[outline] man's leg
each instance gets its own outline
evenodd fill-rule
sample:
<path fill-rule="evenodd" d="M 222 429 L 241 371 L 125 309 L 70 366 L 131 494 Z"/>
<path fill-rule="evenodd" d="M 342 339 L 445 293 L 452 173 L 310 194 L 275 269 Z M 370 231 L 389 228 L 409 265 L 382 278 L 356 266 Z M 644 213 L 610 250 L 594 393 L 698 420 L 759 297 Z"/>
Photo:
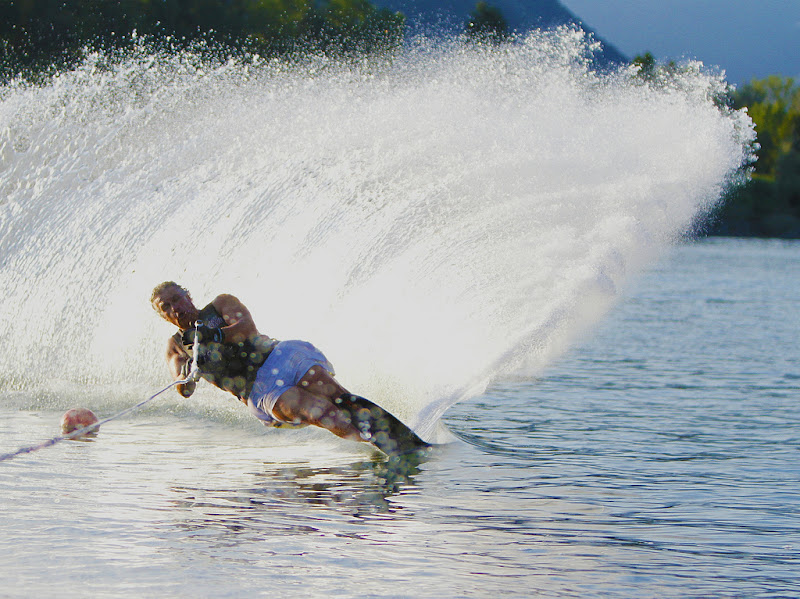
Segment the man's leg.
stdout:
<path fill-rule="evenodd" d="M 299 386 L 330 401 L 337 409 L 337 416 L 350 423 L 353 428 L 361 433 L 361 440 L 366 440 L 389 455 L 416 450 L 430 446 L 397 418 L 379 406 L 364 398 L 352 395 L 345 389 L 325 370 L 317 366 L 310 369 L 300 381 Z"/>
<path fill-rule="evenodd" d="M 340 437 L 355 441 L 364 441 L 359 431 L 350 421 L 349 416 L 333 404 L 333 399 L 347 392 L 323 367 L 315 366 L 310 369 L 298 383 L 298 385 L 289 389 L 282 394 L 272 409 L 276 417 L 288 422 L 300 422 L 325 428 Z"/>

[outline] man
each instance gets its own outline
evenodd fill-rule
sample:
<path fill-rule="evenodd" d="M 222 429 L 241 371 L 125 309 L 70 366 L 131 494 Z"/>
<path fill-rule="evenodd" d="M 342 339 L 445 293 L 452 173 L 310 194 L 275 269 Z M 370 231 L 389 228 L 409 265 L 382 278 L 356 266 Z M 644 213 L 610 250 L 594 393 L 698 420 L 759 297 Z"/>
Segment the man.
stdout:
<path fill-rule="evenodd" d="M 162 318 L 178 327 L 179 331 L 167 341 L 166 359 L 175 380 L 186 380 L 192 371 L 196 340 L 199 375 L 218 387 L 233 394 L 248 406 L 253 414 L 268 425 L 292 424 L 317 426 L 328 430 L 340 437 L 355 441 L 369 441 L 388 454 L 399 453 L 428 446 L 397 419 L 369 401 L 351 394 L 336 381 L 333 368 L 324 355 L 311 344 L 303 341 L 277 341 L 259 332 L 248 309 L 234 295 L 222 294 L 201 310 L 196 309 L 189 292 L 172 280 L 156 286 L 151 296 L 151 305 Z M 178 393 L 187 398 L 195 391 L 194 380 L 177 385 Z"/>

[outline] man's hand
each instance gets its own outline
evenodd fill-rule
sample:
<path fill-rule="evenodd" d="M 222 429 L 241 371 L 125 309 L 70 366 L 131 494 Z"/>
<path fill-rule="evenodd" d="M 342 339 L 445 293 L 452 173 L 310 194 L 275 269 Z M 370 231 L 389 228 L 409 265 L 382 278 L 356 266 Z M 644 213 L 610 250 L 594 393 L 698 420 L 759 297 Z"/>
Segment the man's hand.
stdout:
<path fill-rule="evenodd" d="M 201 378 L 201 374 L 199 369 L 193 369 L 193 360 L 194 359 L 190 358 L 183 363 L 181 367 L 181 375 L 184 379 L 188 379 L 191 383 L 195 383 Z"/>
<path fill-rule="evenodd" d="M 184 380 L 188 380 L 188 382 L 179 384 L 176 386 L 178 391 L 185 399 L 192 395 L 196 387 L 196 382 L 200 377 L 200 373 L 198 369 L 192 369 L 193 361 L 192 359 L 188 359 L 181 365 L 181 374 Z"/>
<path fill-rule="evenodd" d="M 185 398 L 189 398 L 195 390 L 196 386 L 196 382 L 188 382 L 188 383 L 176 385 L 176 388 L 180 395 Z"/>

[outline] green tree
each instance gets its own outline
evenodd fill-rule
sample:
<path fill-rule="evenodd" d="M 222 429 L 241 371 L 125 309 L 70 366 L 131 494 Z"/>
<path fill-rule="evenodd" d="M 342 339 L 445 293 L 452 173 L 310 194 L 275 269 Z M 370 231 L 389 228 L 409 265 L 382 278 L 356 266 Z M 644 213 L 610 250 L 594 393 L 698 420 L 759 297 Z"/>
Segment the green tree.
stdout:
<path fill-rule="evenodd" d="M 482 1 L 477 3 L 468 20 L 465 26 L 465 32 L 471 38 L 480 41 L 488 41 L 497 42 L 501 41 L 507 37 L 508 29 L 508 25 L 499 8 L 490 5 L 486 2 Z"/>
<path fill-rule="evenodd" d="M 632 64 L 638 67 L 638 76 L 647 80 L 651 80 L 655 77 L 657 64 L 654 55 L 648 51 L 641 55 L 638 55 L 633 59 Z"/>
<path fill-rule="evenodd" d="M 774 178 L 780 157 L 789 152 L 800 143 L 800 89 L 791 77 L 784 78 L 775 74 L 764 79 L 752 81 L 732 94 L 734 108 L 746 108 L 755 125 L 760 148 L 756 165 L 756 173 Z"/>
<path fill-rule="evenodd" d="M 68 66 L 81 58 L 84 48 L 115 50 L 133 43 L 132 31 L 148 38 L 152 44 L 172 48 L 183 45 L 206 49 L 214 55 L 248 52 L 271 55 L 301 50 L 328 51 L 339 54 L 382 52 L 396 47 L 401 43 L 405 24 L 404 15 L 375 7 L 366 0 L 0 0 L 0 81 L 21 73 L 32 77 Z"/>
<path fill-rule="evenodd" d="M 736 234 L 788 237 L 800 237 L 800 89 L 791 78 L 773 75 L 764 79 L 754 80 L 731 94 L 731 105 L 737 109 L 746 108 L 755 125 L 758 145 L 755 172 L 751 181 L 743 186 L 730 190 L 719 212 L 717 231 Z"/>
<path fill-rule="evenodd" d="M 663 84 L 671 81 L 682 71 L 674 61 L 663 64 L 659 63 L 651 52 L 648 51 L 643 54 L 637 55 L 632 61 L 632 65 L 637 66 L 636 78 L 652 84 Z"/>
<path fill-rule="evenodd" d="M 752 81 L 738 90 L 731 90 L 713 99 L 720 110 L 739 109 L 746 108 L 755 125 L 757 139 L 756 153 L 757 159 L 751 179 L 746 183 L 735 186 L 727 191 L 720 206 L 712 217 L 711 232 L 718 234 L 800 238 L 800 89 L 791 78 L 773 75 L 764 79 Z M 643 85 L 668 86 L 680 83 L 680 75 L 683 69 L 674 63 L 660 64 L 650 51 L 635 57 L 632 63 L 635 67 L 634 78 Z"/>

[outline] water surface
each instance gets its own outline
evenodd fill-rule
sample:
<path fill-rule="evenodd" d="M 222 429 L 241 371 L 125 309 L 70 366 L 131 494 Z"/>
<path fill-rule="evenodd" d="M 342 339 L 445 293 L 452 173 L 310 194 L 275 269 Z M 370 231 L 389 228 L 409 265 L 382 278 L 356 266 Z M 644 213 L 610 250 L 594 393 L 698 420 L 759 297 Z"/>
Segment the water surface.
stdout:
<path fill-rule="evenodd" d="M 3 596 L 131 596 L 239 597 L 244 596 L 443 597 L 529 596 L 558 597 L 791 597 L 800 593 L 800 480 L 797 466 L 800 447 L 798 324 L 791 308 L 800 291 L 800 244 L 793 242 L 716 240 L 681 246 L 649 272 L 602 326 L 538 379 L 508 379 L 448 411 L 444 421 L 458 439 L 434 449 L 422 459 L 397 465 L 362 447 L 313 431 L 266 431 L 221 398 L 219 410 L 190 411 L 174 398 L 155 401 L 130 417 L 109 423 L 93 441 L 71 441 L 0 465 L 0 572 Z M 62 406 L 80 400 L 80 393 L 58 397 L 5 393 L 0 427 L 1 451 L 53 436 Z"/>

